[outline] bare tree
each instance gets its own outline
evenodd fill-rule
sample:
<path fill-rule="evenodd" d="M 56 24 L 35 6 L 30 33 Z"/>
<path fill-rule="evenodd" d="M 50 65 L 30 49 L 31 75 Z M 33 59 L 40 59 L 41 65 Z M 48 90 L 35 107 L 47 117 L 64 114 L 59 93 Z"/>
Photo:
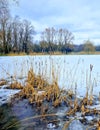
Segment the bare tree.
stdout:
<path fill-rule="evenodd" d="M 51 28 L 46 28 L 44 32 L 43 31 L 41 35 L 42 39 L 42 43 L 44 40 L 44 43 L 47 43 L 49 48 L 49 51 L 54 51 L 55 49 L 55 47 L 58 47 L 58 51 L 59 49 L 61 51 L 63 47 L 63 51 L 64 49 L 67 53 L 67 49 L 69 52 L 68 48 L 69 50 L 71 46 L 69 45 L 72 44 L 72 43 L 74 39 L 74 38 L 73 34 L 66 29 L 59 28 L 61 29 L 58 30 L 53 28 L 53 27 Z M 59 45 L 57 46 L 55 45 Z"/>
<path fill-rule="evenodd" d="M 58 47 L 58 51 L 61 51 L 62 50 L 63 42 L 63 29 L 61 28 L 57 30 L 57 39 Z"/>
<path fill-rule="evenodd" d="M 33 25 L 31 24 L 32 23 L 26 20 L 23 21 L 24 27 L 24 35 L 23 48 L 23 52 L 24 50 L 27 54 L 29 50 L 28 49 L 29 46 L 28 46 L 31 42 L 31 41 L 33 38 L 33 34 L 35 33 Z"/>
<path fill-rule="evenodd" d="M 48 45 L 49 51 L 53 51 L 53 47 L 56 42 L 56 33 L 57 33 L 56 29 L 52 27 L 53 28 L 46 28 L 45 31 L 43 31 L 41 35 L 42 40 L 42 44 L 43 46 L 43 42 L 49 44 Z M 46 44 L 45 43 L 46 50 L 47 48 Z"/>
<path fill-rule="evenodd" d="M 24 39 L 24 26 L 22 22 L 21 22 L 19 26 L 19 52 L 22 51 L 23 51 L 23 47 Z"/>
<path fill-rule="evenodd" d="M 74 39 L 74 35 L 68 30 L 67 29 L 63 29 L 63 33 L 62 31 L 63 35 L 63 41 L 64 49 L 66 53 L 70 52 L 72 49 L 72 44 Z"/>
<path fill-rule="evenodd" d="M 4 48 L 3 52 L 6 53 L 8 52 L 7 47 L 7 42 L 6 39 L 7 41 L 6 36 L 7 34 L 6 33 L 7 29 L 6 31 L 7 27 L 7 25 L 10 15 L 9 6 L 8 5 L 8 1 L 6 0 L 0 0 L 0 30 L 2 33 L 2 38 L 3 50 Z"/>
<path fill-rule="evenodd" d="M 10 22 L 12 21 L 8 22 L 7 27 L 6 36 L 7 48 L 8 54 L 11 50 L 12 46 L 12 22 Z"/>
<path fill-rule="evenodd" d="M 65 45 L 71 44 L 74 38 L 73 34 L 69 31 L 67 29 L 63 29 L 63 40 L 65 41 L 63 41 Z"/>
<path fill-rule="evenodd" d="M 20 23 L 20 20 L 18 16 L 15 16 L 15 17 L 12 24 L 12 30 L 13 42 L 12 40 L 13 46 L 13 50 L 14 52 L 18 52 L 19 50 L 19 33 L 20 27 L 19 29 L 20 25 L 19 27 Z"/>
<path fill-rule="evenodd" d="M 58 44 L 61 45 L 63 44 L 63 29 L 62 28 L 58 30 Z"/>

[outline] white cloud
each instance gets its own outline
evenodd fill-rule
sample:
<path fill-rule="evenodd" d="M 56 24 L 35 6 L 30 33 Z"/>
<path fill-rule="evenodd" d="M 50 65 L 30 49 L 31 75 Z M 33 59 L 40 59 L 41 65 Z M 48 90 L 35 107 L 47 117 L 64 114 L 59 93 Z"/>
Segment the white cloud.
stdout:
<path fill-rule="evenodd" d="M 100 1 L 98 0 L 93 1 L 83 0 L 40 0 L 35 0 L 37 1 L 32 0 L 28 1 L 29 0 L 20 0 L 19 2 L 19 6 L 17 7 L 13 7 L 12 10 L 12 14 L 16 14 L 20 16 L 21 17 L 26 18 L 32 21 L 32 23 L 37 31 L 39 32 L 43 31 L 46 27 L 53 27 L 51 26 L 60 27 L 65 27 L 72 31 L 74 33 L 76 41 L 75 42 L 76 44 L 78 40 L 78 44 L 82 42 L 82 40 L 89 38 L 93 40 L 97 43 L 97 40 L 99 44 L 100 29 L 99 25 L 100 21 L 100 9 L 99 4 L 100 6 Z M 39 37 L 39 33 L 38 36 L 36 37 Z"/>
<path fill-rule="evenodd" d="M 36 33 L 42 32 L 46 27 L 47 29 L 48 25 L 40 23 L 34 20 L 30 20 L 32 24 L 35 28 L 35 30 L 38 32 Z"/>

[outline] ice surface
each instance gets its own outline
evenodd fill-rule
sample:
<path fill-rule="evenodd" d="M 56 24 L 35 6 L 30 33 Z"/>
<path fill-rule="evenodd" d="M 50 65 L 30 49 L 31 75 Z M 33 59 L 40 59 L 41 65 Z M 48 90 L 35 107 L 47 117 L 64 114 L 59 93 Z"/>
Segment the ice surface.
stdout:
<path fill-rule="evenodd" d="M 4 104 L 5 103 L 9 102 L 9 101 L 11 97 L 12 96 L 20 91 L 21 90 L 17 90 L 5 89 L 0 89 L 0 105 Z"/>

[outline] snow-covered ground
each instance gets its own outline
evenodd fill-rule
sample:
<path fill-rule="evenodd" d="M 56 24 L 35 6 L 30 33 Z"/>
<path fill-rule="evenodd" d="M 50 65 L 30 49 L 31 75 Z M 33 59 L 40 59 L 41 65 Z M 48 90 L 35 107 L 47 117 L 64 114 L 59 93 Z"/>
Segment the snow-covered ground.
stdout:
<path fill-rule="evenodd" d="M 65 55 L 67 56 L 64 55 L 60 56 L 12 56 L 0 57 L 0 79 L 10 79 L 12 75 L 15 79 L 20 79 L 27 76 L 28 70 L 32 67 L 35 73 L 36 74 L 40 74 L 50 82 L 51 82 L 55 79 L 57 80 L 60 87 L 73 90 L 74 91 L 76 90 L 78 96 L 84 96 L 86 93 L 86 86 L 90 87 L 93 86 L 93 93 L 94 95 L 98 95 L 100 91 L 100 68 L 99 70 L 100 62 L 100 56 L 98 55 Z M 10 97 L 8 96 L 14 94 L 18 91 L 12 90 L 7 90 L 2 88 L 1 90 L 0 88 L 0 97 L 5 97 L 4 98 L 4 102 L 5 100 L 5 98 Z M 91 72 L 90 71 L 90 64 L 93 65 L 93 68 Z M 1 98 L 0 98 L 0 105 L 2 102 Z"/>
<path fill-rule="evenodd" d="M 10 98 L 15 94 L 19 92 L 19 90 L 14 90 L 8 89 L 10 90 L 6 89 L 0 89 L 0 105 L 4 104 L 5 103 L 9 102 Z"/>

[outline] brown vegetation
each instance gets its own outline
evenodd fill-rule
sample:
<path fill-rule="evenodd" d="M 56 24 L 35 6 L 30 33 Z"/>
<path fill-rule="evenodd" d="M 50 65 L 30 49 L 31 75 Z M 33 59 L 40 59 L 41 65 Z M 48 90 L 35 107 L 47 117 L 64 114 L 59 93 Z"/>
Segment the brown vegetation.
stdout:
<path fill-rule="evenodd" d="M 77 119 L 81 121 L 81 122 L 85 122 L 84 117 L 83 119 L 79 119 L 76 117 L 75 116 L 77 112 L 81 113 L 83 117 L 90 114 L 95 115 L 99 115 L 100 113 L 100 111 L 95 108 L 91 109 L 89 107 L 93 105 L 95 101 L 95 100 L 93 97 L 93 87 L 91 83 L 91 81 L 93 65 L 90 64 L 90 73 L 88 79 L 89 77 L 89 82 L 88 82 L 86 95 L 83 99 L 77 98 L 77 96 L 74 92 L 70 90 L 66 90 L 59 88 L 58 81 L 57 83 L 57 78 L 55 77 L 53 67 L 52 69 L 52 73 L 53 81 L 51 84 L 45 79 L 40 75 L 35 75 L 34 70 L 31 68 L 28 73 L 25 85 L 23 86 L 17 81 L 12 82 L 9 87 L 9 88 L 14 89 L 20 89 L 20 92 L 13 97 L 12 100 L 12 105 L 13 103 L 13 102 L 16 98 L 20 100 L 26 99 L 30 102 L 29 103 L 31 106 L 36 108 L 38 112 L 38 117 L 36 115 L 36 118 L 42 118 L 43 119 L 47 117 L 48 116 L 58 116 L 55 114 L 53 109 L 60 108 L 60 106 L 64 105 L 65 108 L 66 106 L 66 112 L 63 114 L 67 117 L 68 117 L 72 116 L 76 118 L 70 119 L 69 117 L 69 121 L 67 121 L 64 125 L 63 130 L 65 130 L 74 119 Z M 100 130 L 100 121 L 97 120 L 95 124 L 95 128 L 96 128 L 99 130 Z M 5 84 L 7 82 L 4 80 L 2 80 L 0 81 L 1 85 Z M 90 93 L 88 92 L 90 89 Z M 52 120 L 51 120 L 52 122 L 54 121 Z M 8 126 L 11 127 L 13 126 Z M 35 118 L 34 116 L 33 118 Z M 86 129 L 88 130 L 88 128 Z M 48 123 L 48 120 L 47 121 Z"/>
<path fill-rule="evenodd" d="M 3 79 L 1 79 L 0 82 L 0 86 L 8 84 L 7 83 L 7 81 Z"/>
<path fill-rule="evenodd" d="M 17 82 L 14 83 L 9 86 L 13 89 L 15 89 L 17 88 L 22 90 L 17 94 L 16 94 L 14 98 L 24 99 L 25 98 L 29 100 L 30 105 L 34 106 L 40 111 L 40 115 L 39 118 L 43 118 L 44 119 L 47 115 L 50 116 L 48 112 L 50 109 L 50 107 L 54 107 L 55 108 L 60 107 L 63 102 L 69 109 L 68 110 L 66 109 L 65 117 L 66 116 L 68 117 L 72 115 L 73 117 L 76 113 L 77 112 L 81 112 L 83 116 L 87 115 L 88 114 L 92 114 L 97 115 L 95 114 L 100 114 L 100 113 L 96 108 L 94 109 L 89 109 L 88 106 L 92 105 L 94 101 L 94 99 L 87 96 L 82 99 L 78 99 L 72 91 L 67 91 L 59 88 L 58 84 L 56 80 L 54 80 L 52 84 L 50 84 L 44 79 L 39 75 L 37 77 L 34 73 L 33 69 L 30 69 L 28 73 L 28 78 L 27 76 L 26 84 L 25 86 L 21 86 L 21 84 Z M 65 124 L 63 128 L 64 129 L 73 121 L 71 120 Z M 96 127 L 98 130 L 100 129 L 99 120 L 96 125 Z M 50 115 L 51 114 L 53 116 L 51 111 Z M 91 69 L 90 67 L 90 71 L 92 71 Z M 55 113 L 54 116 L 56 116 Z M 81 120 L 81 121 L 85 122 L 82 120 Z"/>

